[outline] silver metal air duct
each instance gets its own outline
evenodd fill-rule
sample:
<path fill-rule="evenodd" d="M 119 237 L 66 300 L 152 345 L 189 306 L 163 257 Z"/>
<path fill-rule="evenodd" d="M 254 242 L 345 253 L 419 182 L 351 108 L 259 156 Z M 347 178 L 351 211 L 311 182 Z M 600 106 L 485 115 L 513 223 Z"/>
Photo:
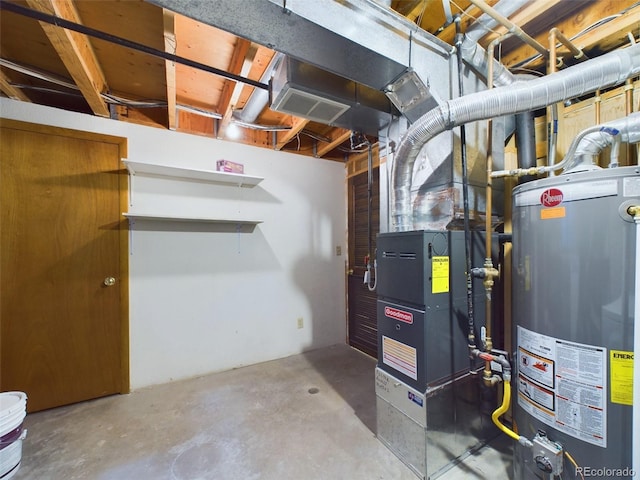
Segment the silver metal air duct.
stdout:
<path fill-rule="evenodd" d="M 381 91 L 404 73 L 411 64 L 410 38 L 415 51 L 424 48 L 445 59 L 450 56 L 451 45 L 420 29 L 413 23 L 392 10 L 371 0 L 343 0 L 338 2 L 331 0 L 242 0 L 240 13 L 238 0 L 197 1 L 192 0 L 148 0 L 154 4 L 266 46 L 302 62 L 311 64 L 335 74 Z"/>
<path fill-rule="evenodd" d="M 610 167 L 617 167 L 620 143 L 634 144 L 640 142 L 640 112 L 599 125 L 591 127 L 581 132 L 574 140 L 570 146 L 564 158 L 559 164 L 543 167 L 547 172 L 562 169 L 573 172 L 590 167 L 584 164 L 584 157 L 595 158 L 607 147 L 611 146 Z"/>
<path fill-rule="evenodd" d="M 417 156 L 424 145 L 438 134 L 460 125 L 479 120 L 534 110 L 602 88 L 618 85 L 628 78 L 640 72 L 640 44 L 625 49 L 612 52 L 554 74 L 524 83 L 518 82 L 511 85 L 468 95 L 445 102 L 419 119 L 403 136 L 397 148 L 396 160 L 392 170 L 393 197 L 392 202 L 392 228 L 396 231 L 405 231 L 412 230 L 411 188 L 413 168 Z"/>
<path fill-rule="evenodd" d="M 468 65 L 481 76 L 486 78 L 488 70 L 487 62 L 488 62 L 486 50 L 479 45 L 479 40 L 494 29 L 500 24 L 486 13 L 477 18 L 472 27 L 465 32 L 465 38 L 462 44 L 461 49 L 462 56 L 464 61 Z M 494 60 L 493 85 L 500 86 L 511 84 L 515 81 L 515 77 L 501 63 Z M 497 4 L 493 8 L 503 16 L 508 17 L 517 11 L 529 2 L 529 0 L 503 0 Z"/>
<path fill-rule="evenodd" d="M 233 112 L 233 118 L 234 118 L 242 122 L 253 123 L 257 120 L 262 111 L 269 102 L 269 91 L 255 88 L 253 92 L 242 109 Z M 284 58 L 284 54 L 280 53 L 276 53 L 273 57 L 260 79 L 260 82 L 268 84 L 275 70 Z"/>

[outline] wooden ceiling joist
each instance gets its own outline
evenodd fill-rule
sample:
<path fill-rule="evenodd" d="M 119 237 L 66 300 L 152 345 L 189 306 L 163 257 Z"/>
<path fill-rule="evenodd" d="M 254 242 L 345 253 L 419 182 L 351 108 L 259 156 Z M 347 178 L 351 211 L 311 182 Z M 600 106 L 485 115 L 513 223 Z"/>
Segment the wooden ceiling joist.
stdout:
<path fill-rule="evenodd" d="M 511 15 L 509 19 L 515 24 L 521 27 L 523 27 L 557 5 L 564 0 L 546 0 L 543 2 L 530 2 L 525 7 Z M 498 37 L 505 34 L 508 30 L 503 26 L 498 26 L 483 39 L 483 43 L 489 44 L 493 40 Z"/>
<path fill-rule="evenodd" d="M 109 107 L 100 95 L 108 90 L 106 80 L 88 37 L 76 32 L 52 25 L 44 22 L 40 22 L 41 26 L 92 110 L 96 115 L 109 117 Z M 62 18 L 71 22 L 82 24 L 73 0 L 27 0 L 29 7 L 35 10 Z"/>
<path fill-rule="evenodd" d="M 176 90 L 176 69 L 175 62 L 169 60 L 165 60 L 165 71 L 167 94 L 167 102 L 168 126 L 170 130 L 177 130 Z M 164 48 L 166 53 L 176 54 L 175 21 L 175 16 L 173 12 L 163 9 L 163 24 Z"/>
<path fill-rule="evenodd" d="M 1 91 L 10 98 L 17 100 L 28 102 L 32 101 L 23 93 L 21 89 L 13 86 L 10 79 L 9 79 L 4 72 L 0 71 L 0 91 Z"/>
<path fill-rule="evenodd" d="M 225 80 L 218 104 L 218 110 L 223 116 L 218 126 L 218 138 L 224 137 L 227 128 L 232 118 L 233 110 L 244 85 L 238 82 L 231 80 Z M 228 69 L 229 72 L 243 76 L 247 76 L 248 72 L 250 71 L 257 48 L 249 41 L 238 37 Z"/>
<path fill-rule="evenodd" d="M 316 151 L 316 157 L 322 157 L 332 150 L 339 146 L 341 144 L 349 139 L 351 135 L 351 131 L 342 129 L 335 129 L 330 132 L 330 138 L 332 139 L 330 143 L 320 143 Z"/>
<path fill-rule="evenodd" d="M 238 75 L 241 74 L 243 67 L 245 64 L 245 59 L 251 46 L 251 42 L 249 40 L 238 38 L 234 47 L 233 53 L 227 69 L 228 72 Z M 235 88 L 238 83 L 232 80 L 225 80 L 221 95 L 218 104 L 218 112 L 222 114 L 229 108 L 231 99 Z"/>
<path fill-rule="evenodd" d="M 292 139 L 296 137 L 299 133 L 309 122 L 309 120 L 302 118 L 296 117 L 292 117 L 292 129 L 284 132 L 279 132 L 277 136 L 277 144 L 274 146 L 275 150 L 282 150 Z"/>
<path fill-rule="evenodd" d="M 597 47 L 601 48 L 605 43 L 611 48 L 624 44 L 627 33 L 631 32 L 637 37 L 640 32 L 640 6 L 637 6 L 576 38 L 573 44 L 586 51 Z M 581 15 L 568 17 L 554 24 L 566 37 L 570 38 L 606 17 L 618 15 L 620 11 L 634 4 L 634 0 L 621 0 L 614 2 L 602 2 L 597 9 L 584 10 Z M 506 54 L 502 59 L 502 63 L 508 66 L 517 65 L 524 61 L 535 56 L 537 52 L 527 45 L 525 45 Z M 545 32 L 534 37 L 540 42 L 548 45 L 548 33 Z M 535 68 L 543 63 L 541 59 L 525 65 L 529 68 Z"/>

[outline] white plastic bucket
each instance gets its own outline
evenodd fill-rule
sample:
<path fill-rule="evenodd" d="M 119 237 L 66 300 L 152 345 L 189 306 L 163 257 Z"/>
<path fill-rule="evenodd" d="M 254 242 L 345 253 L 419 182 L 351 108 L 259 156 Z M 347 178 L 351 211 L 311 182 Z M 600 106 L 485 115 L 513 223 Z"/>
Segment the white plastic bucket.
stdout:
<path fill-rule="evenodd" d="M 17 471 L 20 465 L 22 452 L 22 442 L 26 436 L 26 430 L 23 429 L 23 422 L 26 415 L 26 405 L 27 397 L 25 393 L 21 392 L 2 392 L 0 395 L 0 480 L 7 480 L 12 477 Z"/>

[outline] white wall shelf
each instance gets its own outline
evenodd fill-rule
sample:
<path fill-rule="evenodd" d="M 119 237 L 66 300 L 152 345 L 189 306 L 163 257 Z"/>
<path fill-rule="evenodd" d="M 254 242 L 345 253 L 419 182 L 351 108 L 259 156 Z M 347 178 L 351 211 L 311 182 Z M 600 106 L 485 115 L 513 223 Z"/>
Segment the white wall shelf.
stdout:
<path fill-rule="evenodd" d="M 236 185 L 240 187 L 252 188 L 261 182 L 264 178 L 246 175 L 215 171 L 168 166 L 125 160 L 122 160 L 131 175 L 148 175 L 169 177 L 196 180 L 221 184 Z"/>
<path fill-rule="evenodd" d="M 206 217 L 193 217 L 174 215 L 165 215 L 150 213 L 128 212 L 124 212 L 123 216 L 130 219 L 141 219 L 159 221 L 167 221 L 190 222 L 222 224 L 245 225 L 255 226 L 263 221 L 246 220 L 226 219 Z"/>
<path fill-rule="evenodd" d="M 164 177 L 179 180 L 193 180 L 216 184 L 249 188 L 253 187 L 263 180 L 263 178 L 231 173 L 160 165 L 148 163 L 123 160 L 129 173 L 131 182 L 136 175 L 143 175 L 155 177 Z M 134 207 L 134 211 L 126 212 L 122 214 L 131 221 L 138 220 L 148 220 L 168 222 L 187 222 L 219 225 L 220 229 L 226 231 L 234 228 L 238 231 L 253 231 L 256 225 L 263 222 L 256 220 L 244 220 L 214 217 L 179 215 L 168 214 L 164 213 L 136 212 Z M 130 196 L 130 207 L 133 207 L 133 198 Z M 130 187 L 130 193 L 134 189 Z"/>

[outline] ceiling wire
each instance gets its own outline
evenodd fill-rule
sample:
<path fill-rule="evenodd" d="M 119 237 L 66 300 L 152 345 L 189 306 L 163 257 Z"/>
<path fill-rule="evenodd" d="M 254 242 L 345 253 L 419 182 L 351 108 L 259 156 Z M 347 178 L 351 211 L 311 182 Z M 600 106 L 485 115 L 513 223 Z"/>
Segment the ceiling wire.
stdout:
<path fill-rule="evenodd" d="M 9 84 L 13 87 L 18 88 L 22 90 L 30 90 L 48 93 L 72 96 L 80 98 L 84 98 L 81 93 L 72 92 L 68 92 L 52 88 L 25 84 L 16 83 L 12 83 Z"/>
<path fill-rule="evenodd" d="M 81 90 L 75 84 L 60 76 L 28 65 L 17 63 L 0 57 L 0 66 L 10 69 L 31 77 L 51 83 L 75 91 Z M 163 107 L 167 106 L 167 102 L 160 100 L 137 100 L 126 98 L 110 93 L 101 93 L 100 95 L 104 102 L 138 108 L 150 108 Z M 12 86 L 19 88 L 41 89 L 43 91 L 53 92 L 61 94 L 76 95 L 75 93 L 52 89 L 44 87 L 38 87 L 21 84 L 12 83 Z"/>
<path fill-rule="evenodd" d="M 427 4 L 427 0 L 423 0 L 423 5 L 421 13 L 418 16 L 416 20 L 416 24 L 419 26 L 421 26 L 422 21 L 424 13 L 425 13 Z"/>

